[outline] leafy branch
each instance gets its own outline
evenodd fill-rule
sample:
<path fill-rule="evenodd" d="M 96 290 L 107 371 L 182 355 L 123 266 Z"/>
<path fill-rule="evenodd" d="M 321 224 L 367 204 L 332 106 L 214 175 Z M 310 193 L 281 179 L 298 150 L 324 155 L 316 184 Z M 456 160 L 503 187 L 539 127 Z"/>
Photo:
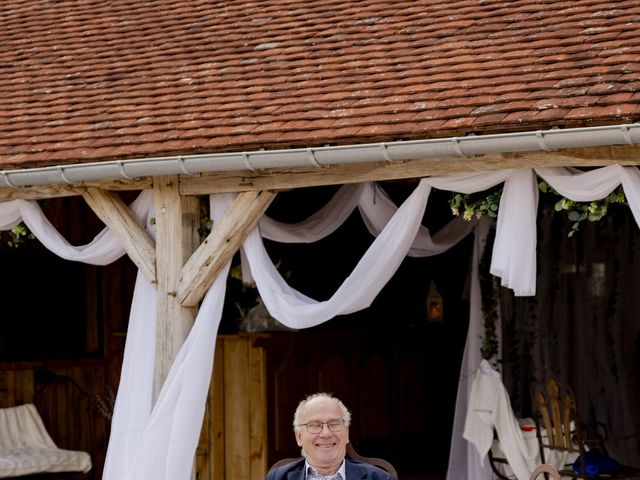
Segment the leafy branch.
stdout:
<path fill-rule="evenodd" d="M 464 220 L 471 221 L 474 217 L 478 218 L 482 217 L 497 218 L 499 204 L 502 193 L 502 190 L 499 190 L 482 197 L 475 196 L 470 194 L 463 194 L 457 193 L 450 198 L 449 204 L 453 214 L 457 216 L 462 211 Z"/>

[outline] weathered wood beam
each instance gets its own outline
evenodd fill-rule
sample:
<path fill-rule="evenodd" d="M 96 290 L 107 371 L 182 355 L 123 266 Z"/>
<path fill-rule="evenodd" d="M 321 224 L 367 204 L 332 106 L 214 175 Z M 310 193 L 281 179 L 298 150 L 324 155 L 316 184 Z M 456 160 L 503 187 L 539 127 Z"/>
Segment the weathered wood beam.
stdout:
<path fill-rule="evenodd" d="M 156 283 L 156 266 L 155 243 L 133 215 L 128 207 L 118 195 L 95 187 L 82 190 L 82 196 L 93 211 L 112 232 L 120 239 L 127 254 L 147 279 L 152 283 Z"/>
<path fill-rule="evenodd" d="M 321 168 L 305 168 L 272 170 L 205 173 L 199 176 L 181 175 L 180 191 L 184 195 L 202 195 L 214 193 L 260 190 L 276 190 L 323 185 L 416 178 L 468 171 L 476 171 L 543 166 L 599 167 L 611 164 L 640 165 L 640 146 L 634 145 L 609 146 L 515 153 L 489 154 L 470 157 L 447 157 L 408 161 L 367 163 L 329 166 Z M 107 190 L 139 190 L 152 187 L 150 178 L 128 180 L 122 179 L 80 183 L 76 185 L 46 185 L 12 188 L 0 187 L 0 202 L 19 198 L 31 200 L 79 195 L 82 189 L 93 186 Z"/>
<path fill-rule="evenodd" d="M 199 199 L 195 197 L 186 197 L 179 194 L 177 176 L 154 177 L 154 192 L 156 227 L 157 310 L 156 361 L 154 388 L 156 399 L 174 360 L 189 332 L 195 319 L 197 309 L 182 307 L 176 299 L 176 290 L 181 269 L 200 241 L 198 231 L 200 216 Z"/>
<path fill-rule="evenodd" d="M 81 195 L 86 188 L 93 187 L 111 191 L 121 191 L 142 190 L 152 188 L 152 182 L 151 178 L 142 179 L 98 181 L 94 182 L 84 182 L 72 185 L 58 184 L 11 188 L 6 187 L 0 188 L 0 201 L 5 201 L 19 198 L 27 200 L 33 200 Z"/>
<path fill-rule="evenodd" d="M 224 265 L 231 259 L 251 230 L 257 223 L 275 197 L 276 193 L 268 191 L 260 191 L 258 192 L 244 192 L 237 197 L 222 221 L 213 226 L 212 231 L 191 257 L 182 270 L 181 276 L 177 290 L 177 300 L 184 306 L 195 306 L 203 297 Z"/>
<path fill-rule="evenodd" d="M 475 171 L 486 171 L 510 168 L 546 167 L 553 166 L 596 167 L 615 163 L 623 165 L 640 165 L 640 146 L 627 145 L 535 152 L 481 155 L 472 157 L 446 157 L 407 161 L 335 165 L 319 168 L 301 168 L 297 169 L 210 173 L 204 173 L 197 177 L 181 177 L 180 191 L 185 195 L 201 195 L 216 192 L 234 192 L 258 190 L 282 190 L 305 187 L 377 181 L 419 178 L 452 173 Z"/>

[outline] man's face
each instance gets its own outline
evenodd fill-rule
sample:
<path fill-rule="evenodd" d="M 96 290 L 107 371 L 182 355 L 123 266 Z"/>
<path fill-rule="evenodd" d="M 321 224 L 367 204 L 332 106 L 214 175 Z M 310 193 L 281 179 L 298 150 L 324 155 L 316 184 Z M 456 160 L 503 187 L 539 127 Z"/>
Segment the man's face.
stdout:
<path fill-rule="evenodd" d="M 322 429 L 318 434 L 311 434 L 304 425 L 294 432 L 298 446 L 302 447 L 304 453 L 310 465 L 314 467 L 320 474 L 332 474 L 339 468 L 346 454 L 346 446 L 349 441 L 348 426 L 343 424 L 341 430 L 337 432 L 332 432 L 326 423 L 334 421 L 334 423 L 343 421 L 342 413 L 338 405 L 331 399 L 320 397 L 309 401 L 300 413 L 300 424 L 305 424 L 311 422 L 323 422 Z"/>

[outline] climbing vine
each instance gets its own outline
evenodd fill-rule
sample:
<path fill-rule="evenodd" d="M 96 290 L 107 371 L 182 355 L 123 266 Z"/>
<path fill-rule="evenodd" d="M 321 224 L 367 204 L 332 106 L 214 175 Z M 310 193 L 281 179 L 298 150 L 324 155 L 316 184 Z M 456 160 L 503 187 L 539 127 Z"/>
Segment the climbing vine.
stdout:
<path fill-rule="evenodd" d="M 482 338 L 481 353 L 482 358 L 492 363 L 494 367 L 497 367 L 499 348 L 498 331 L 498 289 L 496 283 L 496 277 L 490 274 L 490 268 L 491 254 L 495 237 L 495 232 L 493 229 L 488 236 L 485 247 L 480 260 L 479 269 L 479 281 L 480 285 L 482 310 L 484 314 L 484 334 Z"/>

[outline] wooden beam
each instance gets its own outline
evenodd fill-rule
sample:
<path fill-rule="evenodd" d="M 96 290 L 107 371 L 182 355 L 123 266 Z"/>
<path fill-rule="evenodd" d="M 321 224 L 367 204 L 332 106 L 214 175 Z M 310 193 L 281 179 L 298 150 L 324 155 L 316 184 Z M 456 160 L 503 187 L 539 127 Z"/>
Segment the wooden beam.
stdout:
<path fill-rule="evenodd" d="M 0 188 L 0 201 L 5 201 L 19 198 L 27 200 L 33 200 L 81 195 L 86 188 L 93 187 L 113 191 L 121 191 L 142 190 L 152 188 L 152 181 L 150 177 L 144 179 L 120 180 L 116 180 L 89 182 L 82 182 L 74 185 L 58 184 L 11 188 L 6 187 Z"/>
<path fill-rule="evenodd" d="M 335 165 L 319 168 L 306 168 L 233 172 L 205 173 L 199 176 L 181 176 L 180 190 L 183 195 L 202 195 L 214 192 L 235 192 L 261 190 L 284 190 L 305 187 L 377 181 L 419 178 L 445 174 L 475 171 L 488 171 L 511 168 L 549 167 L 553 166 L 596 167 L 612 164 L 633 165 L 640 165 L 640 146 L 625 145 L 562 150 L 480 155 L 471 157 L 446 157 L 407 161 L 363 163 Z"/>
<path fill-rule="evenodd" d="M 467 157 L 446 157 L 406 161 L 364 163 L 328 166 L 322 168 L 274 169 L 253 172 L 249 171 L 206 173 L 197 176 L 181 175 L 180 191 L 184 195 L 202 195 L 214 193 L 260 190 L 278 190 L 312 186 L 416 178 L 468 171 L 476 171 L 543 166 L 599 167 L 611 164 L 640 165 L 640 145 L 616 145 L 609 146 L 514 153 L 490 154 Z M 79 195 L 82 189 L 93 186 L 107 190 L 138 190 L 151 188 L 152 182 L 150 178 L 128 180 L 122 179 L 79 183 L 74 185 L 46 185 L 13 188 L 5 187 L 0 188 L 0 202 L 19 198 L 31 200 Z"/>
<path fill-rule="evenodd" d="M 177 291 L 177 300 L 184 306 L 195 306 L 203 297 L 224 265 L 231 259 L 251 230 L 257 223 L 275 197 L 276 193 L 268 191 L 246 192 L 238 195 L 224 219 L 213 227 L 212 231 L 192 256 L 183 268 Z"/>
<path fill-rule="evenodd" d="M 128 255 L 150 283 L 156 283 L 156 268 L 155 243 L 133 215 L 126 204 L 118 195 L 95 187 L 82 190 L 82 196 L 93 211 L 121 241 Z"/>
<path fill-rule="evenodd" d="M 165 380 L 171 365 L 191 328 L 197 312 L 197 308 L 185 308 L 176 301 L 176 289 L 181 269 L 199 242 L 200 205 L 198 198 L 180 196 L 178 189 L 178 176 L 154 177 L 155 216 L 156 220 L 157 296 L 157 322 L 155 388 L 156 398 Z"/>

